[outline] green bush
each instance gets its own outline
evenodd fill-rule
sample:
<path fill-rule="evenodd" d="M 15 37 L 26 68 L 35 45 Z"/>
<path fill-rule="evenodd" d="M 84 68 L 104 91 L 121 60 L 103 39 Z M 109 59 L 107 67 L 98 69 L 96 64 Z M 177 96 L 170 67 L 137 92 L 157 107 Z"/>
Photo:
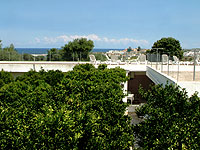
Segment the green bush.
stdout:
<path fill-rule="evenodd" d="M 128 149 L 133 143 L 133 136 L 132 127 L 130 124 L 130 118 L 124 114 L 127 104 L 123 103 L 122 99 L 124 96 L 120 83 L 126 81 L 127 79 L 125 70 L 119 68 L 111 69 L 107 69 L 106 66 L 101 66 L 96 69 L 92 64 L 86 64 L 84 65 L 79 65 L 74 67 L 73 71 L 68 72 L 65 74 L 59 71 L 47 71 L 42 70 L 39 72 L 31 71 L 17 78 L 16 80 L 4 85 L 0 90 L 0 145 L 1 149 Z"/>
<path fill-rule="evenodd" d="M 1 72 L 0 70 L 0 88 L 4 85 L 9 83 L 13 81 L 14 79 L 12 75 L 10 74 L 12 73 L 6 72 L 2 70 Z"/>
<path fill-rule="evenodd" d="M 192 97 L 188 98 L 186 91 L 179 88 L 179 86 L 169 85 L 162 87 L 162 85 L 157 85 L 152 87 L 151 91 L 145 91 L 141 89 L 140 92 L 147 101 L 147 103 L 137 110 L 137 116 L 144 116 L 144 121 L 134 127 L 135 134 L 138 139 L 138 144 L 145 149 L 200 149 L 200 134 L 199 130 L 200 122 L 200 100 L 196 92 Z"/>

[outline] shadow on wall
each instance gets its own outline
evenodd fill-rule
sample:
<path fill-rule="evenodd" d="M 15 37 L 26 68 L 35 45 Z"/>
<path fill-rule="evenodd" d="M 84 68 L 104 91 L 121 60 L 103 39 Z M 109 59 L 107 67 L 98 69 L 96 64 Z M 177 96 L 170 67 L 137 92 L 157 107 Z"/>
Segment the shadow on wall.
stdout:
<path fill-rule="evenodd" d="M 150 89 L 150 85 L 156 85 L 146 76 L 146 72 L 129 72 L 129 74 L 128 74 L 130 78 L 128 82 L 128 94 L 134 94 L 134 99 L 133 104 L 145 103 L 146 102 L 140 95 L 138 91 L 138 90 L 140 86 L 141 85 L 144 89 L 148 90 Z"/>

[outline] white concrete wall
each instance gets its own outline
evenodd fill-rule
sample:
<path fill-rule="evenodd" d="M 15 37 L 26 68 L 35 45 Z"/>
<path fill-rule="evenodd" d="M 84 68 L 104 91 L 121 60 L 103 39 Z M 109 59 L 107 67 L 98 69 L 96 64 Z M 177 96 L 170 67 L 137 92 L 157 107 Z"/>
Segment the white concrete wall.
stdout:
<path fill-rule="evenodd" d="M 40 61 L 42 62 L 36 61 L 28 62 L 22 61 L 24 62 L 13 62 L 9 61 L 9 62 L 4 61 L 3 63 L 1 60 L 0 65 L 0 70 L 2 70 L 10 72 L 27 72 L 31 70 L 32 69 L 38 71 L 42 68 L 45 70 L 59 70 L 65 72 L 72 70 L 74 66 L 78 64 L 83 64 L 88 63 L 90 62 L 46 62 Z"/>
<path fill-rule="evenodd" d="M 198 96 L 200 96 L 200 82 L 190 81 L 192 82 L 178 82 L 174 79 L 168 76 L 167 75 L 160 72 L 148 66 L 147 65 L 147 69 L 146 73 L 149 78 L 155 83 L 157 84 L 161 84 L 166 85 L 168 80 L 169 85 L 170 84 L 176 84 L 180 86 L 181 88 L 185 88 L 187 93 L 188 93 L 188 97 L 189 96 L 193 95 L 196 91 L 199 92 Z M 185 69 L 182 70 L 184 70 L 188 69 L 188 67 L 187 65 Z M 189 66 L 189 67 L 191 70 L 191 66 Z"/>
<path fill-rule="evenodd" d="M 32 61 L 0 61 L 0 70 L 2 70 L 10 72 L 27 72 L 32 69 L 38 71 L 42 68 L 45 70 L 60 70 L 64 72 L 66 72 L 73 69 L 74 66 L 78 64 L 82 64 L 91 63 L 89 62 L 64 62 L 58 61 L 60 62 L 52 61 Z M 131 65 L 127 64 L 129 65 L 108 65 L 108 68 L 112 68 L 119 67 L 129 71 L 146 71 L 146 65 Z M 98 65 L 95 65 L 95 67 L 98 67 Z"/>
<path fill-rule="evenodd" d="M 36 61 L 29 62 L 21 61 L 0 61 L 0 70 L 2 70 L 15 73 L 17 77 L 19 73 L 27 72 L 31 70 L 32 69 L 38 71 L 42 68 L 45 70 L 60 70 L 64 72 L 66 72 L 72 70 L 75 65 L 80 64 L 91 63 L 89 62 L 50 62 L 40 61 L 42 62 Z M 136 65 L 127 64 L 125 65 L 108 65 L 108 68 L 120 67 L 124 69 L 128 72 L 128 71 L 132 71 L 137 72 L 146 71 L 146 75 L 156 84 L 161 84 L 166 85 L 167 81 L 169 82 L 167 83 L 177 84 L 176 80 L 168 76 L 167 75 L 155 70 L 149 66 L 143 65 Z M 200 82 L 196 82 L 192 81 L 194 82 L 178 82 L 178 85 L 182 87 L 182 88 L 186 88 L 186 92 L 187 91 L 189 96 L 193 94 L 197 90 L 200 94 Z M 193 67 L 194 66 L 181 66 L 180 71 L 192 71 Z M 199 70 L 200 66 L 198 66 L 195 70 Z M 178 68 L 174 65 L 174 69 Z M 124 87 L 127 87 L 126 83 Z"/>
<path fill-rule="evenodd" d="M 174 79 L 156 70 L 148 66 L 147 65 L 146 75 L 156 84 L 163 84 L 164 87 L 167 83 L 171 84 L 175 84 L 176 82 Z"/>
<path fill-rule="evenodd" d="M 144 64 L 127 64 L 123 65 L 108 65 L 108 68 L 112 68 L 119 67 L 124 69 L 128 71 L 141 72 L 147 71 L 146 70 L 146 65 Z"/>

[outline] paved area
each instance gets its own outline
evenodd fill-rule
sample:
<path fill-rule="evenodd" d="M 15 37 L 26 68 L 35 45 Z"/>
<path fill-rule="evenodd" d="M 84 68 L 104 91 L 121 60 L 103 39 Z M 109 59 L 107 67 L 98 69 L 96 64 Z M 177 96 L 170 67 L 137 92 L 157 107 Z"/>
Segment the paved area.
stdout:
<path fill-rule="evenodd" d="M 128 113 L 128 116 L 132 117 L 131 118 L 131 124 L 137 124 L 141 122 L 143 120 L 140 118 L 138 118 L 135 112 L 130 112 L 132 113 Z"/>
<path fill-rule="evenodd" d="M 175 71 L 169 71 L 169 75 L 171 77 L 175 79 L 176 81 L 178 78 L 178 81 L 193 81 L 193 75 L 194 75 L 193 71 L 179 71 L 181 72 Z M 200 71 L 196 71 L 195 74 L 195 81 L 199 81 L 200 83 Z M 162 73 L 168 74 L 168 72 L 167 71 L 165 71 L 163 72 Z"/>
<path fill-rule="evenodd" d="M 151 67 L 167 75 L 168 75 L 174 79 L 179 81 L 182 82 L 189 82 L 193 81 L 194 67 L 194 65 L 168 65 L 170 66 L 166 65 L 157 65 L 153 64 L 155 65 L 148 65 Z M 195 68 L 195 81 L 197 82 L 199 81 L 200 83 L 200 65 L 196 65 Z M 169 69 L 169 74 L 168 72 Z"/>

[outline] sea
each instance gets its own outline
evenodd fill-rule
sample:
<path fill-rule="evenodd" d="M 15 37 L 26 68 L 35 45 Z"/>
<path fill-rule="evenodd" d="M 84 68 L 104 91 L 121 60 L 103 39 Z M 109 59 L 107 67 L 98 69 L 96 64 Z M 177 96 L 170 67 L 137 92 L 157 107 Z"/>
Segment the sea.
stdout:
<path fill-rule="evenodd" d="M 48 50 L 52 49 L 50 48 L 16 48 L 14 49 L 18 51 L 18 53 L 22 54 L 26 53 L 31 54 L 47 54 L 48 52 Z M 122 49 L 110 49 L 102 48 L 104 49 L 95 48 L 91 51 L 94 52 L 107 52 L 111 50 L 124 50 Z M 58 48 L 56 49 L 60 49 L 62 48 Z"/>

